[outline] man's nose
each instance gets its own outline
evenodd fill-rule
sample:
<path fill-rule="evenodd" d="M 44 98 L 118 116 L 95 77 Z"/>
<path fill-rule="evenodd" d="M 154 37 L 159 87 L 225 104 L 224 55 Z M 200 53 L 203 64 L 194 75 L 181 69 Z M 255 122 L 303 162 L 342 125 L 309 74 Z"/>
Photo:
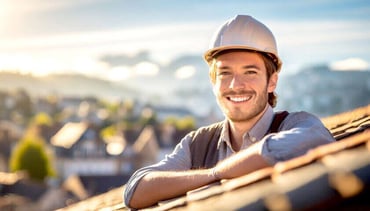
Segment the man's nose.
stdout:
<path fill-rule="evenodd" d="M 230 88 L 231 89 L 243 89 L 244 87 L 244 83 L 245 83 L 243 79 L 244 78 L 238 75 L 235 75 L 232 79 L 230 83 L 229 89 Z"/>

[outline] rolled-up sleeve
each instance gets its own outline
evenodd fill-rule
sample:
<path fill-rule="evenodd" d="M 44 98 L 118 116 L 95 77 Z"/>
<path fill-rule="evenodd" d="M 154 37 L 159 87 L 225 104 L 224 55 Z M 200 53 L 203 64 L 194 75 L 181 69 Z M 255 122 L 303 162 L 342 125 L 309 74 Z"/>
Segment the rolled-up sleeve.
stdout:
<path fill-rule="evenodd" d="M 189 170 L 191 166 L 190 148 L 191 138 L 189 135 L 186 135 L 175 148 L 172 153 L 168 155 L 162 160 L 156 164 L 142 168 L 138 170 L 134 173 L 126 184 L 124 194 L 124 201 L 126 205 L 128 205 L 137 186 L 140 181 L 144 176 L 153 171 L 180 171 Z"/>
<path fill-rule="evenodd" d="M 306 112 L 297 112 L 291 114 L 285 119 L 281 125 L 278 133 L 269 134 L 262 139 L 262 148 L 261 153 L 272 165 L 278 162 L 288 160 L 300 156 L 304 154 L 309 150 L 318 146 L 330 143 L 335 140 L 329 131 L 325 127 L 320 120 L 320 119 L 313 115 Z"/>

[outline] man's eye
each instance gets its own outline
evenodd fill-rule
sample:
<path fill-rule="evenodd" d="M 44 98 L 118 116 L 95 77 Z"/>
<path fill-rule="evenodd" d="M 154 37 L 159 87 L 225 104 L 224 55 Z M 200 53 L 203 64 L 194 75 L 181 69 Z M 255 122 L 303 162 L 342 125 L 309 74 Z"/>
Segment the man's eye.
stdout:
<path fill-rule="evenodd" d="M 224 71 L 220 72 L 216 75 L 222 76 L 225 76 L 230 75 L 230 72 Z"/>
<path fill-rule="evenodd" d="M 250 75 L 257 74 L 257 71 L 251 70 L 247 71 L 244 73 Z"/>

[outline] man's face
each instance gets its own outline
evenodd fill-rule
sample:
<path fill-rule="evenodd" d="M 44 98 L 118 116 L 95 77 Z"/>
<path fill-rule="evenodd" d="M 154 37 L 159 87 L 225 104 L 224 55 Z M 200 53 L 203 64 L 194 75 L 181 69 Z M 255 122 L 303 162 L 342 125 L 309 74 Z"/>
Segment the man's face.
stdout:
<path fill-rule="evenodd" d="M 216 60 L 216 80 L 213 86 L 213 90 L 216 96 L 219 105 L 227 118 L 234 122 L 243 122 L 252 120 L 260 116 L 268 104 L 268 93 L 275 91 L 277 80 L 277 74 L 275 73 L 271 76 L 269 81 L 267 81 L 267 75 L 265 66 L 263 60 L 259 54 L 253 52 L 241 51 L 236 51 L 219 55 Z"/>

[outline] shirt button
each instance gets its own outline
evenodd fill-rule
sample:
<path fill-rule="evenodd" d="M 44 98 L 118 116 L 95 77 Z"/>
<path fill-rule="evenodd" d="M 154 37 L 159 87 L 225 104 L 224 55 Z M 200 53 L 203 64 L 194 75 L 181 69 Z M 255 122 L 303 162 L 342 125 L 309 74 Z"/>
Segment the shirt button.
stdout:
<path fill-rule="evenodd" d="M 256 138 L 255 137 L 251 137 L 251 141 L 254 142 L 256 142 Z"/>

